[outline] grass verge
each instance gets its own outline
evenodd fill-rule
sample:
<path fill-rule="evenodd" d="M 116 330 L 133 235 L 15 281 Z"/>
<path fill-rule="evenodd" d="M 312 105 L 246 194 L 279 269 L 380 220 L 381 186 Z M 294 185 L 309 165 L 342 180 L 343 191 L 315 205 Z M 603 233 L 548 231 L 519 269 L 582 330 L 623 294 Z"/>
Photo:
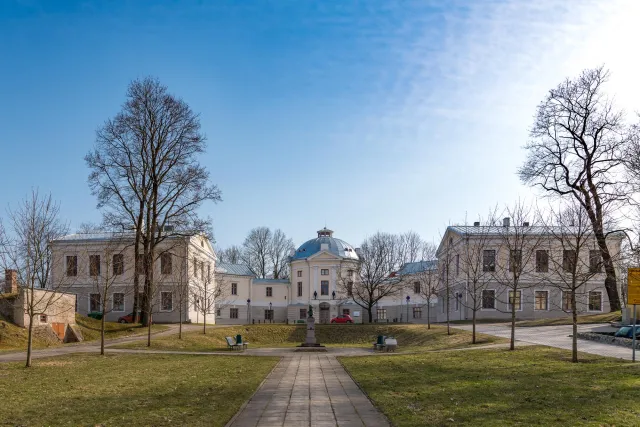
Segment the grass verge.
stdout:
<path fill-rule="evenodd" d="M 191 356 L 131 355 L 75 355 L 66 357 L 37 360 L 32 368 L 24 369 L 22 363 L 0 364 L 0 378 L 4 388 L 11 391 L 0 400 L 0 413 L 4 422 L 13 425 L 161 425 L 223 426 L 252 394 L 277 362 L 278 358 L 264 357 Z"/>
<path fill-rule="evenodd" d="M 330 346 L 355 347 L 371 347 L 378 335 L 393 336 L 397 338 L 399 345 L 398 352 L 457 348 L 469 346 L 471 341 L 471 332 L 452 329 L 452 335 L 447 335 L 446 328 L 441 326 L 432 326 L 431 330 L 424 325 L 377 325 L 316 325 L 316 337 L 320 343 Z M 303 342 L 306 332 L 305 326 L 283 325 L 249 325 L 211 328 L 205 336 L 201 331 L 193 331 L 183 334 L 183 339 L 179 340 L 177 335 L 153 339 L 151 349 L 190 351 L 220 351 L 227 349 L 225 337 L 234 337 L 238 334 L 242 335 L 244 340 L 249 342 L 249 348 L 262 347 L 293 347 Z M 503 343 L 503 339 L 487 335 L 478 334 L 478 344 Z M 147 348 L 145 342 L 134 342 L 121 345 L 117 348 Z"/>
<path fill-rule="evenodd" d="M 607 323 L 621 321 L 621 314 L 620 310 L 615 312 L 587 315 L 580 315 L 577 320 L 579 324 Z M 521 327 L 552 326 L 561 325 L 571 325 L 572 321 L 571 317 L 561 317 L 563 318 L 529 320 L 516 322 L 516 326 Z"/>
<path fill-rule="evenodd" d="M 570 352 L 541 346 L 521 348 L 511 352 L 500 349 L 374 357 L 341 357 L 340 361 L 384 413 L 398 426 L 437 425 L 490 426 L 521 425 L 558 426 L 575 425 L 594 425 L 637 426 L 640 421 L 640 407 L 636 404 L 640 398 L 640 367 L 620 360 L 581 354 L 582 363 L 570 364 Z"/>
<path fill-rule="evenodd" d="M 28 332 L 26 328 L 22 328 L 12 323 L 0 318 L 0 352 L 22 350 L 26 350 L 28 337 Z M 105 325 L 105 340 L 147 334 L 147 328 L 140 325 L 122 324 L 108 321 Z M 100 339 L 100 321 L 87 317 L 76 314 L 76 323 L 81 330 L 85 341 L 95 341 Z M 35 349 L 39 349 L 52 347 L 56 347 L 64 345 L 50 329 L 42 328 L 34 328 L 33 345 Z M 169 328 L 165 325 L 152 325 L 152 332 L 159 332 Z"/>

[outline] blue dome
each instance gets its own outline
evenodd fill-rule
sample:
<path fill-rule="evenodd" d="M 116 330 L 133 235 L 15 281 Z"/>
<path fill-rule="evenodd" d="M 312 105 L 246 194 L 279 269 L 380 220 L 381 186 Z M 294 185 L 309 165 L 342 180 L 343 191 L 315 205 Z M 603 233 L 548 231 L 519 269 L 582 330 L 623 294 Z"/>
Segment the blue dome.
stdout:
<path fill-rule="evenodd" d="M 358 260 L 358 256 L 354 248 L 349 244 L 343 240 L 332 237 L 333 231 L 325 228 L 318 231 L 318 237 L 310 240 L 301 245 L 291 257 L 292 260 L 296 260 L 305 259 L 323 250 L 323 244 L 327 245 L 325 250 L 330 253 L 343 258 Z"/>

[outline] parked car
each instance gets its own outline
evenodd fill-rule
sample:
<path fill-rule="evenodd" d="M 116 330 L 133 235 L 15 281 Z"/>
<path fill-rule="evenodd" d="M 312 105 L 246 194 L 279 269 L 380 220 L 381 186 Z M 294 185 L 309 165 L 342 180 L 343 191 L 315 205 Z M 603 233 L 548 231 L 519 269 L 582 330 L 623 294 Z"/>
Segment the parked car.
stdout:
<path fill-rule="evenodd" d="M 118 319 L 118 323 L 133 323 L 134 321 L 134 313 L 132 312 L 124 316 L 119 317 Z M 138 313 L 138 317 L 141 318 L 141 313 Z"/>
<path fill-rule="evenodd" d="M 633 326 L 621 326 L 617 332 L 616 330 L 615 337 L 617 337 L 633 338 Z M 636 339 L 640 339 L 640 325 L 636 325 Z"/>
<path fill-rule="evenodd" d="M 90 312 L 86 315 L 89 317 L 97 320 L 101 320 L 102 318 L 102 312 L 94 311 L 95 312 Z"/>
<path fill-rule="evenodd" d="M 353 323 L 353 320 L 350 315 L 340 315 L 338 316 L 333 318 L 330 322 L 333 323 Z"/>

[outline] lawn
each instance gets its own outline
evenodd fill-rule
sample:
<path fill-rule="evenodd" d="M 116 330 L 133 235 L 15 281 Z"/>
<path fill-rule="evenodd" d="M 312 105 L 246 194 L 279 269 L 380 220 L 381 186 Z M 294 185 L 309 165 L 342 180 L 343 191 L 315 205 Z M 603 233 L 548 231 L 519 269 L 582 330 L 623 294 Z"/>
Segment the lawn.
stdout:
<path fill-rule="evenodd" d="M 0 352 L 7 351 L 26 350 L 28 333 L 27 329 L 19 327 L 12 323 L 0 318 Z M 105 339 L 111 339 L 139 335 L 147 333 L 147 328 L 140 325 L 122 324 L 111 322 L 107 322 L 105 326 Z M 100 321 L 76 314 L 76 321 L 83 335 L 85 341 L 94 341 L 100 339 Z M 64 345 L 59 340 L 55 335 L 52 330 L 36 328 L 34 331 L 33 346 L 37 349 L 60 346 Z M 152 332 L 158 332 L 169 328 L 164 325 L 152 325 Z"/>
<path fill-rule="evenodd" d="M 568 425 L 621 426 L 640 426 L 640 366 L 616 359 L 581 354 L 582 363 L 570 364 L 570 352 L 541 346 L 520 348 L 511 352 L 502 349 L 444 352 L 409 355 L 370 357 L 341 357 L 340 361 L 384 413 L 398 426 L 439 425 L 493 426 L 513 425 L 564 426 Z"/>
<path fill-rule="evenodd" d="M 329 346 L 352 347 L 371 347 L 378 335 L 393 336 L 398 340 L 399 346 L 398 351 L 415 351 L 465 347 L 471 344 L 471 332 L 452 329 L 452 335 L 447 335 L 445 326 L 433 326 L 430 330 L 424 325 L 378 325 L 374 324 L 356 325 L 316 325 L 316 338 L 322 344 Z M 197 351 L 218 351 L 226 349 L 225 336 L 234 337 L 240 333 L 249 344 L 249 348 L 260 347 L 293 347 L 304 341 L 306 326 L 274 324 L 272 325 L 245 325 L 210 328 L 205 336 L 199 331 L 194 331 L 183 334 L 183 339 L 179 340 L 177 335 L 153 339 L 151 348 L 166 350 Z M 488 344 L 504 341 L 500 338 L 478 334 L 478 344 Z M 118 348 L 146 348 L 146 342 L 133 342 L 118 346 Z"/>
<path fill-rule="evenodd" d="M 0 378 L 5 392 L 0 402 L 0 425 L 190 425 L 223 426 L 252 394 L 277 362 L 277 358 L 266 357 L 254 358 L 250 357 L 179 355 L 164 356 L 158 355 L 75 355 L 34 361 L 34 367 L 26 369 L 22 363 L 0 364 Z"/>
<path fill-rule="evenodd" d="M 586 315 L 580 315 L 577 320 L 578 324 L 584 324 L 605 323 L 621 321 L 621 314 L 620 310 L 615 312 Z M 570 317 L 566 317 L 551 319 L 543 319 L 520 321 L 515 324 L 519 327 L 552 326 L 559 325 L 572 325 L 572 318 Z"/>

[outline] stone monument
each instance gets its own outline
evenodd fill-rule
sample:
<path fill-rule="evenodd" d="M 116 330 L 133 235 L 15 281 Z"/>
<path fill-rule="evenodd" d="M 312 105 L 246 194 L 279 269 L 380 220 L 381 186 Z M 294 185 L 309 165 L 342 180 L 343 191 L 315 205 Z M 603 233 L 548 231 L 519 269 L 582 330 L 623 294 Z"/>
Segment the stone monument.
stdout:
<path fill-rule="evenodd" d="M 318 343 L 317 343 L 315 335 L 315 319 L 313 316 L 313 308 L 310 304 L 308 312 L 308 317 L 306 321 L 306 337 L 305 342 L 300 345 L 296 348 L 296 351 L 326 351 L 326 347 Z"/>

